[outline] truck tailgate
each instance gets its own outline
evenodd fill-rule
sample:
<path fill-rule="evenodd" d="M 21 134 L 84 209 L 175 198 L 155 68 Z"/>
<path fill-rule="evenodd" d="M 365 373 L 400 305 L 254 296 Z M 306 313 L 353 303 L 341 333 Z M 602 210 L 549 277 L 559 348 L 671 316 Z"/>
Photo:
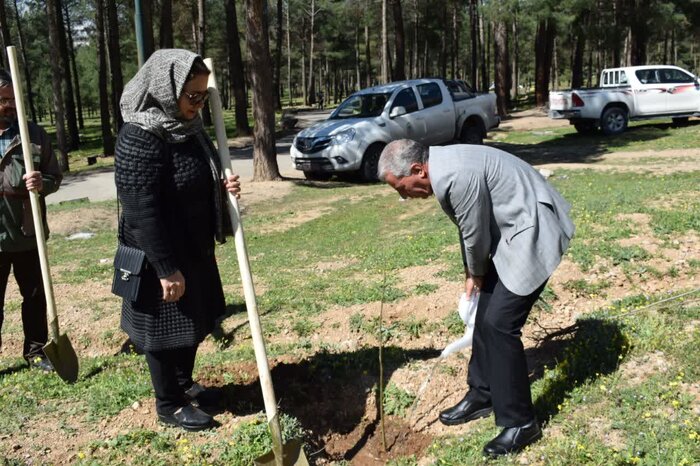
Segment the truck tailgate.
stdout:
<path fill-rule="evenodd" d="M 567 110 L 572 108 L 571 97 L 572 99 L 572 92 L 555 91 L 549 92 L 549 110 Z"/>

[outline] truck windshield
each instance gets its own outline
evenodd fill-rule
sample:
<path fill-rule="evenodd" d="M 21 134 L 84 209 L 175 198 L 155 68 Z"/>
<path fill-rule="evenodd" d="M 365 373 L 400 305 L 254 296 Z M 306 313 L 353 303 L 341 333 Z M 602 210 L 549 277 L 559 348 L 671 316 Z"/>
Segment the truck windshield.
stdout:
<path fill-rule="evenodd" d="M 392 93 L 379 93 L 377 94 L 356 94 L 351 96 L 340 105 L 331 116 L 330 119 L 360 118 L 377 117 L 381 114 Z"/>

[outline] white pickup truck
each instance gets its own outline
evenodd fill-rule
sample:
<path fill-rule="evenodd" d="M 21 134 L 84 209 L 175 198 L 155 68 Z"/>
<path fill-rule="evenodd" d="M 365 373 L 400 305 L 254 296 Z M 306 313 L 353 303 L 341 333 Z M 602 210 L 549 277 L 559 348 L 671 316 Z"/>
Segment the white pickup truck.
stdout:
<path fill-rule="evenodd" d="M 700 115 L 700 84 L 697 77 L 679 67 L 663 65 L 640 66 L 606 69 L 601 72 L 599 88 L 554 91 L 549 93 L 549 116 L 556 119 L 567 118 L 579 133 L 592 133 L 599 127 L 607 136 L 622 133 L 627 127 L 629 120 L 650 118 L 669 117 L 677 124 L 686 123 L 689 117 Z"/>
<path fill-rule="evenodd" d="M 408 138 L 430 145 L 442 144 L 458 140 L 464 143 L 481 144 L 488 130 L 498 126 L 500 122 L 496 110 L 494 94 L 476 94 L 462 81 L 446 81 L 439 79 L 417 79 L 419 80 L 400 81 L 361 90 L 353 94 L 338 106 L 328 119 L 302 131 L 294 138 L 290 153 L 295 168 L 303 171 L 307 179 L 327 180 L 336 172 L 357 172 L 366 180 L 376 180 L 378 159 L 385 145 L 393 140 Z"/>

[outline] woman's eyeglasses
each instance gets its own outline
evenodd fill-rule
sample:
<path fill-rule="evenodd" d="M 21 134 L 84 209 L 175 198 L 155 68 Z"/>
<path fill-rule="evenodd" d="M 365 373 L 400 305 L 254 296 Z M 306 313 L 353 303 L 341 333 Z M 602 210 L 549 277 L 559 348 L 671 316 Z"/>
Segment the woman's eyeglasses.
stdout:
<path fill-rule="evenodd" d="M 188 93 L 183 91 L 183 93 L 188 99 L 190 104 L 193 105 L 203 104 L 209 98 L 208 91 L 192 93 Z"/>

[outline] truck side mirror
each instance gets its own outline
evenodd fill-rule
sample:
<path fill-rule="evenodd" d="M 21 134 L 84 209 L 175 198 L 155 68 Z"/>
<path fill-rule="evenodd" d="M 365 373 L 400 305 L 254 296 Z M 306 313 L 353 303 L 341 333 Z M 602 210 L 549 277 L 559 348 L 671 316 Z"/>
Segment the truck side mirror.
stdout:
<path fill-rule="evenodd" d="M 407 113 L 405 107 L 401 106 L 397 106 L 393 108 L 392 109 L 389 116 L 390 118 L 394 118 L 399 116 L 404 115 Z"/>

